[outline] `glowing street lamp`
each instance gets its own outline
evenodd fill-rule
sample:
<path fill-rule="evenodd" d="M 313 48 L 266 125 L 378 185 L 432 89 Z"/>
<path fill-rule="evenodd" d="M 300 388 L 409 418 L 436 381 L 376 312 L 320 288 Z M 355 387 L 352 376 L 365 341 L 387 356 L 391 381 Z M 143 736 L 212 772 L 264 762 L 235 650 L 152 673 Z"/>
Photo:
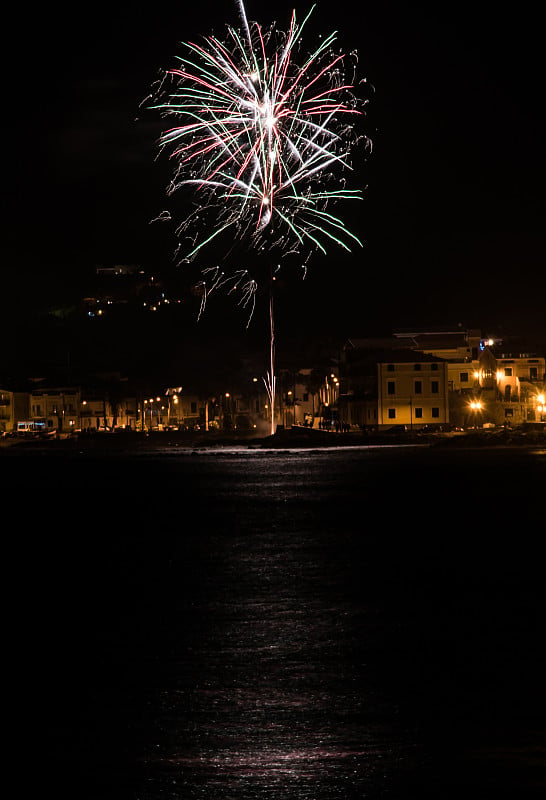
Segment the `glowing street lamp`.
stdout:
<path fill-rule="evenodd" d="M 470 409 L 475 414 L 474 422 L 474 426 L 477 427 L 477 414 L 483 410 L 483 403 L 479 400 L 472 400 L 469 404 Z"/>
<path fill-rule="evenodd" d="M 540 415 L 540 422 L 544 421 L 543 416 L 542 416 L 546 411 L 546 399 L 544 393 L 540 393 L 537 397 L 537 410 Z"/>

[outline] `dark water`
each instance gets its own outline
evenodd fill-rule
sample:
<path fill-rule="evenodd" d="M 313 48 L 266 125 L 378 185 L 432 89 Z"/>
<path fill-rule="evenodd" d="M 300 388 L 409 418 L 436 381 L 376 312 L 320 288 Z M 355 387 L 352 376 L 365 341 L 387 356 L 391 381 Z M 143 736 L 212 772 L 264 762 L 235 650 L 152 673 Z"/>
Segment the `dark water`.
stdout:
<path fill-rule="evenodd" d="M 451 452 L 409 448 L 374 450 L 131 454 L 12 455 L 2 459 L 4 508 L 15 510 L 15 523 L 3 525 L 7 676 L 4 680 L 5 726 L 10 743 L 8 766 L 21 795 L 94 800 L 290 799 L 543 797 L 546 789 L 545 592 L 544 561 L 546 452 L 535 450 L 464 450 Z"/>

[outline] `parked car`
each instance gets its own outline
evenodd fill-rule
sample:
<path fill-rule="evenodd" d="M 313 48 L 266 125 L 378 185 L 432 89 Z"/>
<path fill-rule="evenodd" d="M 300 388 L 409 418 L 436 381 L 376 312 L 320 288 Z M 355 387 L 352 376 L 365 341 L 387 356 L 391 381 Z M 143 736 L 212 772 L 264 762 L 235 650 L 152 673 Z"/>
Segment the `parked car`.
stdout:
<path fill-rule="evenodd" d="M 385 428 L 379 428 L 379 433 L 390 435 L 396 435 L 402 433 L 408 432 L 410 430 L 410 426 L 402 424 L 398 424 Z"/>

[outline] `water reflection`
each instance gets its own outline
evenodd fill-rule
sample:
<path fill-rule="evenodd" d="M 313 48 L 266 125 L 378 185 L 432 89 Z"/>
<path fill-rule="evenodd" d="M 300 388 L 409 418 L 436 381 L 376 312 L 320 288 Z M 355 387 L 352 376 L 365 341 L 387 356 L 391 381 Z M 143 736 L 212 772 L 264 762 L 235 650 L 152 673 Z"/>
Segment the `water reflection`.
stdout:
<path fill-rule="evenodd" d="M 8 564 L 18 566 L 13 596 L 25 599 L 17 644 L 18 745 L 26 774 L 31 730 L 34 774 L 41 785 L 55 785 L 55 797 L 88 800 L 289 800 L 360 800 L 364 797 L 460 799 L 473 787 L 483 797 L 542 797 L 536 761 L 546 737 L 545 659 L 542 647 L 546 607 L 543 553 L 545 459 L 538 451 L 382 452 L 200 455 L 55 459 L 41 456 L 37 465 L 44 497 L 63 497 L 62 507 L 46 507 L 56 526 L 44 526 L 44 505 L 27 503 L 28 461 L 12 459 L 5 487 L 26 487 L 16 505 L 25 509 L 25 535 L 11 538 Z M 106 502 L 85 515 L 81 500 L 85 487 L 95 486 L 99 475 Z"/>
<path fill-rule="evenodd" d="M 206 595 L 192 603 L 190 629 L 185 628 L 181 641 L 174 642 L 168 671 L 174 683 L 155 700 L 157 744 L 154 752 L 147 753 L 150 797 L 176 796 L 182 783 L 185 797 L 200 797 L 212 791 L 214 796 L 328 798 L 361 796 L 364 789 L 388 784 L 411 752 L 415 759 L 418 746 L 398 722 L 394 701 L 383 695 L 377 681 L 378 657 L 383 634 L 381 612 L 357 580 L 354 586 L 346 561 L 358 553 L 358 547 L 348 548 L 347 533 L 327 526 L 309 531 L 304 516 L 280 526 L 285 511 L 269 509 L 270 483 L 260 496 L 270 512 L 259 528 L 248 507 L 231 535 L 214 535 L 213 557 L 207 560 Z"/>

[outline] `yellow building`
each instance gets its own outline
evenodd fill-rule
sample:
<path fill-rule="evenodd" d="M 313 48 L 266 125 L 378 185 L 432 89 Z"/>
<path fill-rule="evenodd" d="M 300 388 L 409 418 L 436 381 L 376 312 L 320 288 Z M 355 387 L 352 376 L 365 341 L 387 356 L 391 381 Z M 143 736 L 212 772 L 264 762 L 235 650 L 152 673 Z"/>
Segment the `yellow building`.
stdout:
<path fill-rule="evenodd" d="M 413 342 L 401 342 L 392 337 L 388 339 L 350 340 L 343 349 L 340 373 L 340 419 L 351 427 L 372 428 L 384 428 L 401 425 L 411 429 L 417 429 L 426 425 L 446 425 L 450 421 L 448 395 L 448 363 L 442 358 L 416 350 Z"/>
<path fill-rule="evenodd" d="M 27 392 L 16 392 L 6 389 L 0 389 L 0 434 L 11 433 L 17 431 L 18 427 L 23 426 L 27 429 L 30 425 L 29 414 L 29 397 Z"/>
<path fill-rule="evenodd" d="M 449 423 L 448 382 L 448 368 L 446 362 L 432 356 L 426 356 L 415 352 L 399 354 L 392 360 L 378 363 L 378 393 L 377 406 L 379 427 L 397 425 L 405 425 L 409 430 L 427 425 L 444 425 Z"/>
<path fill-rule="evenodd" d="M 60 434 L 67 434 L 75 431 L 79 428 L 80 420 L 80 390 L 73 388 L 43 388 L 34 390 L 30 394 L 30 418 L 35 428 L 49 432 L 56 431 Z"/>
<path fill-rule="evenodd" d="M 546 389 L 546 359 L 530 352 L 503 352 L 502 343 L 499 345 L 485 346 L 481 352 L 474 376 L 477 385 L 475 393 L 481 405 L 479 410 L 483 421 L 499 425 L 517 426 L 527 422 L 543 422 L 546 417 L 545 401 Z"/>

